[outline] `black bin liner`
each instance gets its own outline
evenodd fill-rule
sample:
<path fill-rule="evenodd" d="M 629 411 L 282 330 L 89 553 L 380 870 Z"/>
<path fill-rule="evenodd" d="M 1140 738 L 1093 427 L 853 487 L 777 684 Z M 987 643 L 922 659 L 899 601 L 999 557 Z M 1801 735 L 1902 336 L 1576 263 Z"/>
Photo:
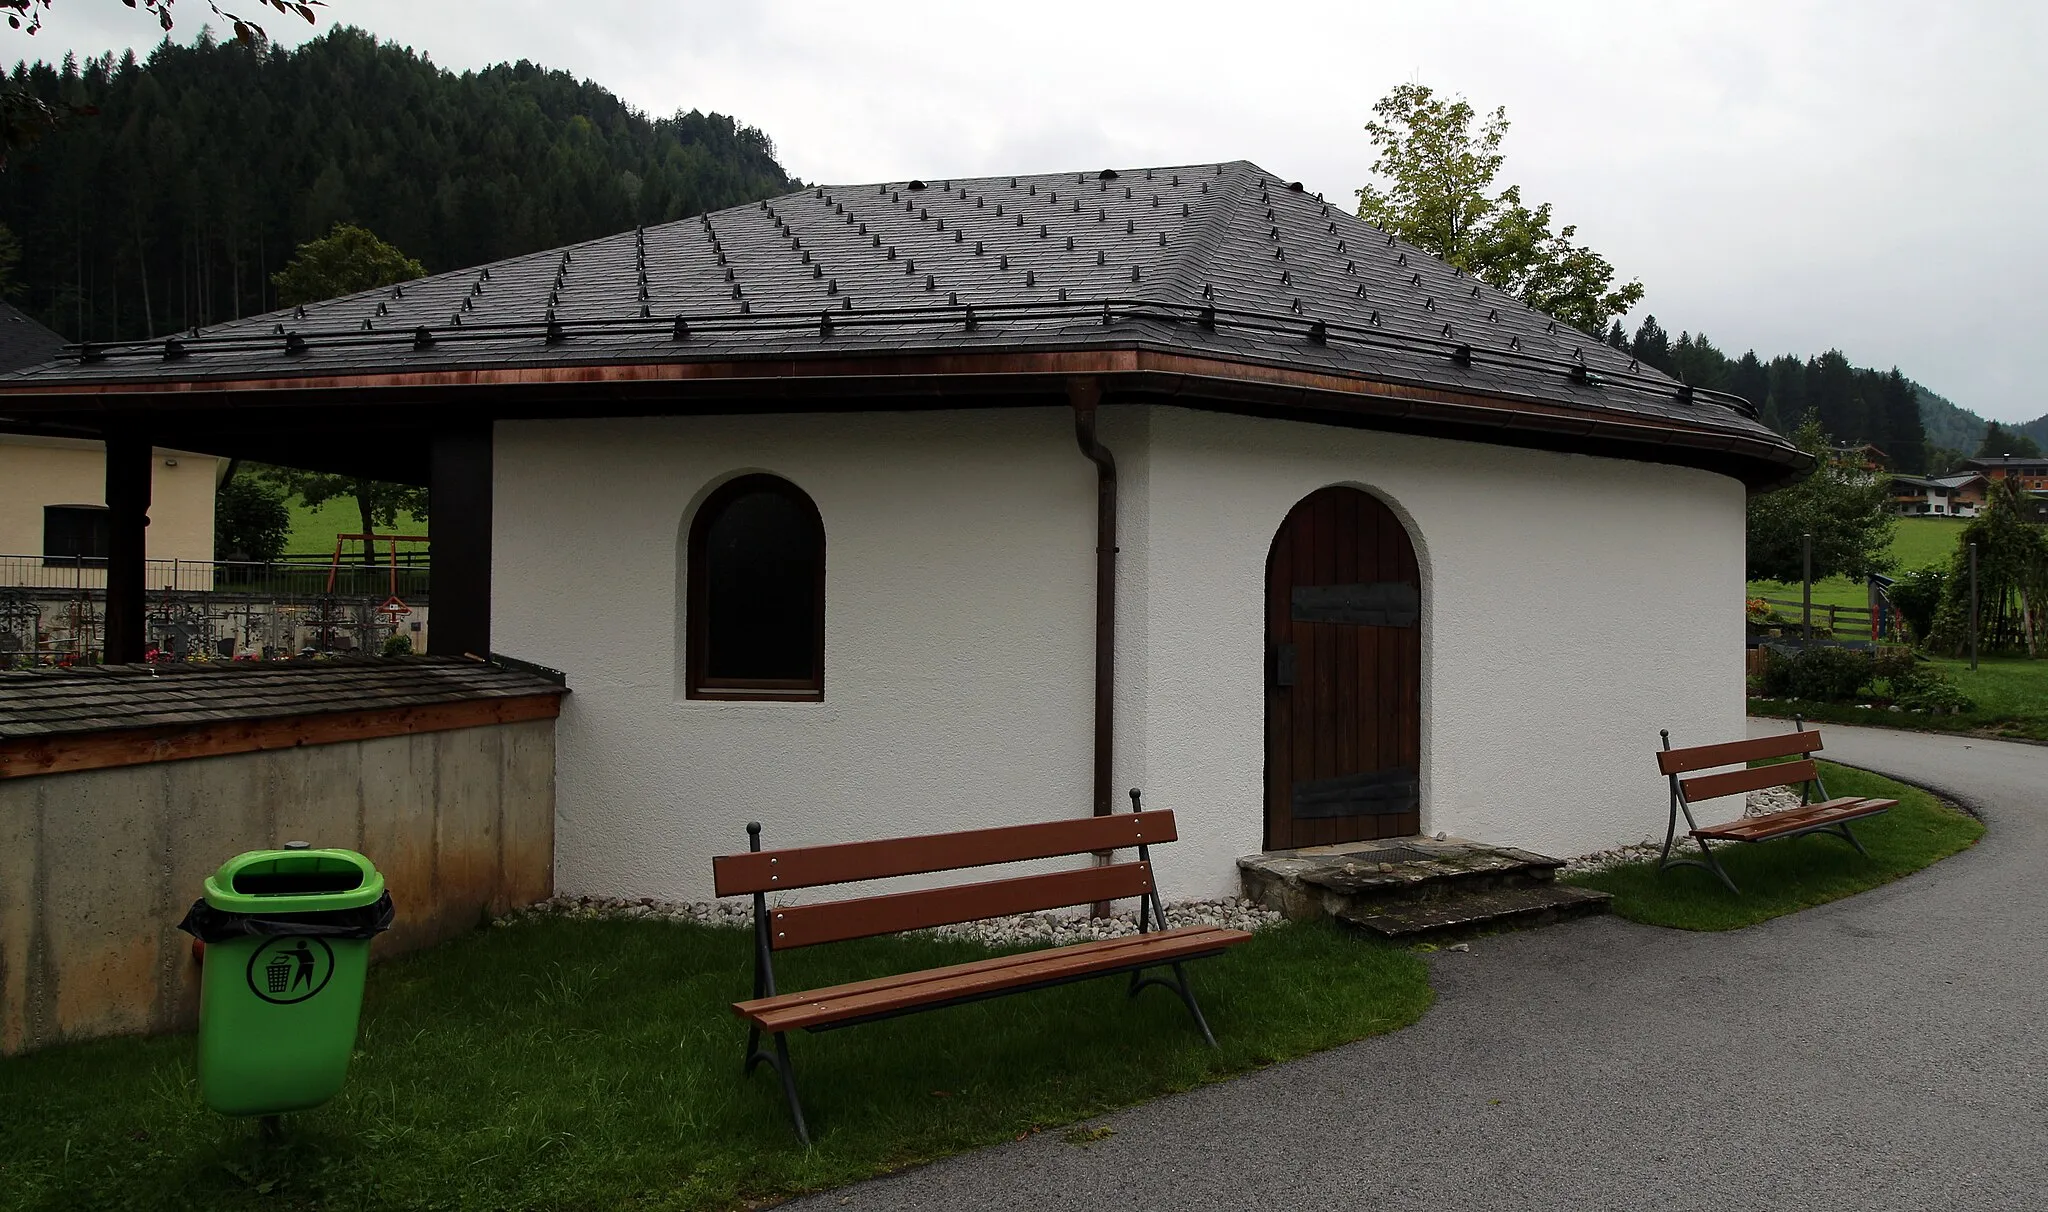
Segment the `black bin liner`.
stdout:
<path fill-rule="evenodd" d="M 320 937 L 354 939 L 368 939 L 391 928 L 396 912 L 388 891 L 375 902 L 358 908 L 294 913 L 249 914 L 218 909 L 202 898 L 194 902 L 177 928 L 209 944 L 242 937 Z"/>

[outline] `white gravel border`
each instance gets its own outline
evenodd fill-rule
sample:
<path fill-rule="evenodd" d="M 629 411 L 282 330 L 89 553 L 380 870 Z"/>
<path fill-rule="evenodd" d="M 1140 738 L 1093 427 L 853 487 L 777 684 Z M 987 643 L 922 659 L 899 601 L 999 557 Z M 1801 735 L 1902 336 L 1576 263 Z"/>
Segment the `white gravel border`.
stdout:
<path fill-rule="evenodd" d="M 1568 876 L 1595 872 L 1616 866 L 1639 862 L 1654 862 L 1661 856 L 1664 844 L 1662 838 L 1653 838 L 1641 843 L 1569 858 L 1559 874 Z M 1788 787 L 1771 787 L 1749 793 L 1745 805 L 1744 816 L 1749 817 L 1763 816 L 1801 806 L 1800 792 Z M 1673 844 L 1674 852 L 1683 847 L 1693 851 L 1694 842 L 1682 832 Z M 1695 851 L 1687 857 L 1698 857 Z"/>
<path fill-rule="evenodd" d="M 499 926 L 539 915 L 584 919 L 663 920 L 734 929 L 751 927 L 751 903 L 741 899 L 701 902 L 665 902 L 647 898 L 637 899 L 559 896 L 498 919 Z M 1033 913 L 940 927 L 922 933 L 940 937 L 960 938 L 996 946 L 1028 944 L 1060 945 L 1119 937 L 1137 933 L 1135 910 L 1129 913 L 1098 919 L 1077 911 Z M 1165 910 L 1172 926 L 1207 925 L 1256 931 L 1282 923 L 1282 915 L 1240 898 L 1169 903 Z"/>

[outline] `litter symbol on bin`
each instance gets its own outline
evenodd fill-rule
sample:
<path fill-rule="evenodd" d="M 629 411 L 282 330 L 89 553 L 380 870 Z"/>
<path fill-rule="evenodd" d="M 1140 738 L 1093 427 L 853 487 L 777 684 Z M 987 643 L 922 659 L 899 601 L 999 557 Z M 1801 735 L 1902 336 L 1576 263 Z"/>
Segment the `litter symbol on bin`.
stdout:
<path fill-rule="evenodd" d="M 248 967 L 248 983 L 251 991 L 264 1001 L 280 1005 L 290 1005 L 310 999 L 324 989 L 333 973 L 334 961 L 331 949 L 323 938 L 283 937 L 268 940 L 251 955 Z"/>

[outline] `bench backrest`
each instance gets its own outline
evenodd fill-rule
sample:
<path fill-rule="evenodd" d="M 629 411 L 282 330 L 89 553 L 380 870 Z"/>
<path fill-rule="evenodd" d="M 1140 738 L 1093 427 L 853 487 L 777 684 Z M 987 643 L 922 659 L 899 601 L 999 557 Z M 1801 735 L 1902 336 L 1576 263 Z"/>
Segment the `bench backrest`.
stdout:
<path fill-rule="evenodd" d="M 1177 840 L 1172 811 L 1159 810 L 921 836 L 742 853 L 714 857 L 714 890 L 720 896 L 773 892 L 1132 848 Z M 1150 894 L 1154 891 L 1150 862 L 1140 861 L 769 910 L 769 946 L 782 949 Z"/>
<path fill-rule="evenodd" d="M 1806 759 L 1676 780 L 1687 802 L 1697 802 L 1769 787 L 1807 782 L 1815 778 L 1818 770 L 1810 755 L 1824 748 L 1818 730 L 1801 729 L 1790 732 L 1740 741 L 1678 749 L 1667 748 L 1657 753 L 1660 772 L 1673 776 L 1697 770 L 1775 758 L 1798 756 Z"/>

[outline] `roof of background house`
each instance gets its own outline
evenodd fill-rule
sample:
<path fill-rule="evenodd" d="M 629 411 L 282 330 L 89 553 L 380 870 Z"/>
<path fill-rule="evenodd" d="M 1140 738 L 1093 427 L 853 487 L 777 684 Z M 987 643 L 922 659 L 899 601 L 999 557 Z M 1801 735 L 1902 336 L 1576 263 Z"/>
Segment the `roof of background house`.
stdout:
<path fill-rule="evenodd" d="M 1939 476 L 1929 478 L 1932 483 L 1939 486 L 1949 488 L 1958 488 L 1974 481 L 1981 481 L 1984 477 L 1975 473 L 1964 473 Z"/>
<path fill-rule="evenodd" d="M 62 336 L 8 304 L 0 301 L 0 371 L 12 371 L 53 361 L 59 357 L 66 344 Z"/>
<path fill-rule="evenodd" d="M 1686 461 L 1669 450 L 1714 451 L 1753 482 L 1796 477 L 1811 461 L 1763 425 L 1741 399 L 1690 388 L 1470 277 L 1250 163 L 813 188 L 746 206 L 153 341 L 74 347 L 69 362 L 0 378 L 0 394 L 18 396 L 91 384 L 99 394 L 214 382 L 238 391 L 286 381 L 343 387 L 377 377 L 410 388 L 514 381 L 518 372 L 637 366 L 702 385 L 710 371 L 680 372 L 691 363 L 716 363 L 735 378 L 734 363 L 1060 351 L 1149 350 L 1244 368 L 1301 372 L 1439 393 L 1437 408 L 1466 407 L 1464 425 L 1624 440 L 1644 458 Z"/>
<path fill-rule="evenodd" d="M 2019 457 L 2008 455 L 1997 457 L 1978 457 L 1965 460 L 1967 465 L 1989 469 L 2013 466 L 2039 466 L 2048 463 L 2048 456 Z"/>

